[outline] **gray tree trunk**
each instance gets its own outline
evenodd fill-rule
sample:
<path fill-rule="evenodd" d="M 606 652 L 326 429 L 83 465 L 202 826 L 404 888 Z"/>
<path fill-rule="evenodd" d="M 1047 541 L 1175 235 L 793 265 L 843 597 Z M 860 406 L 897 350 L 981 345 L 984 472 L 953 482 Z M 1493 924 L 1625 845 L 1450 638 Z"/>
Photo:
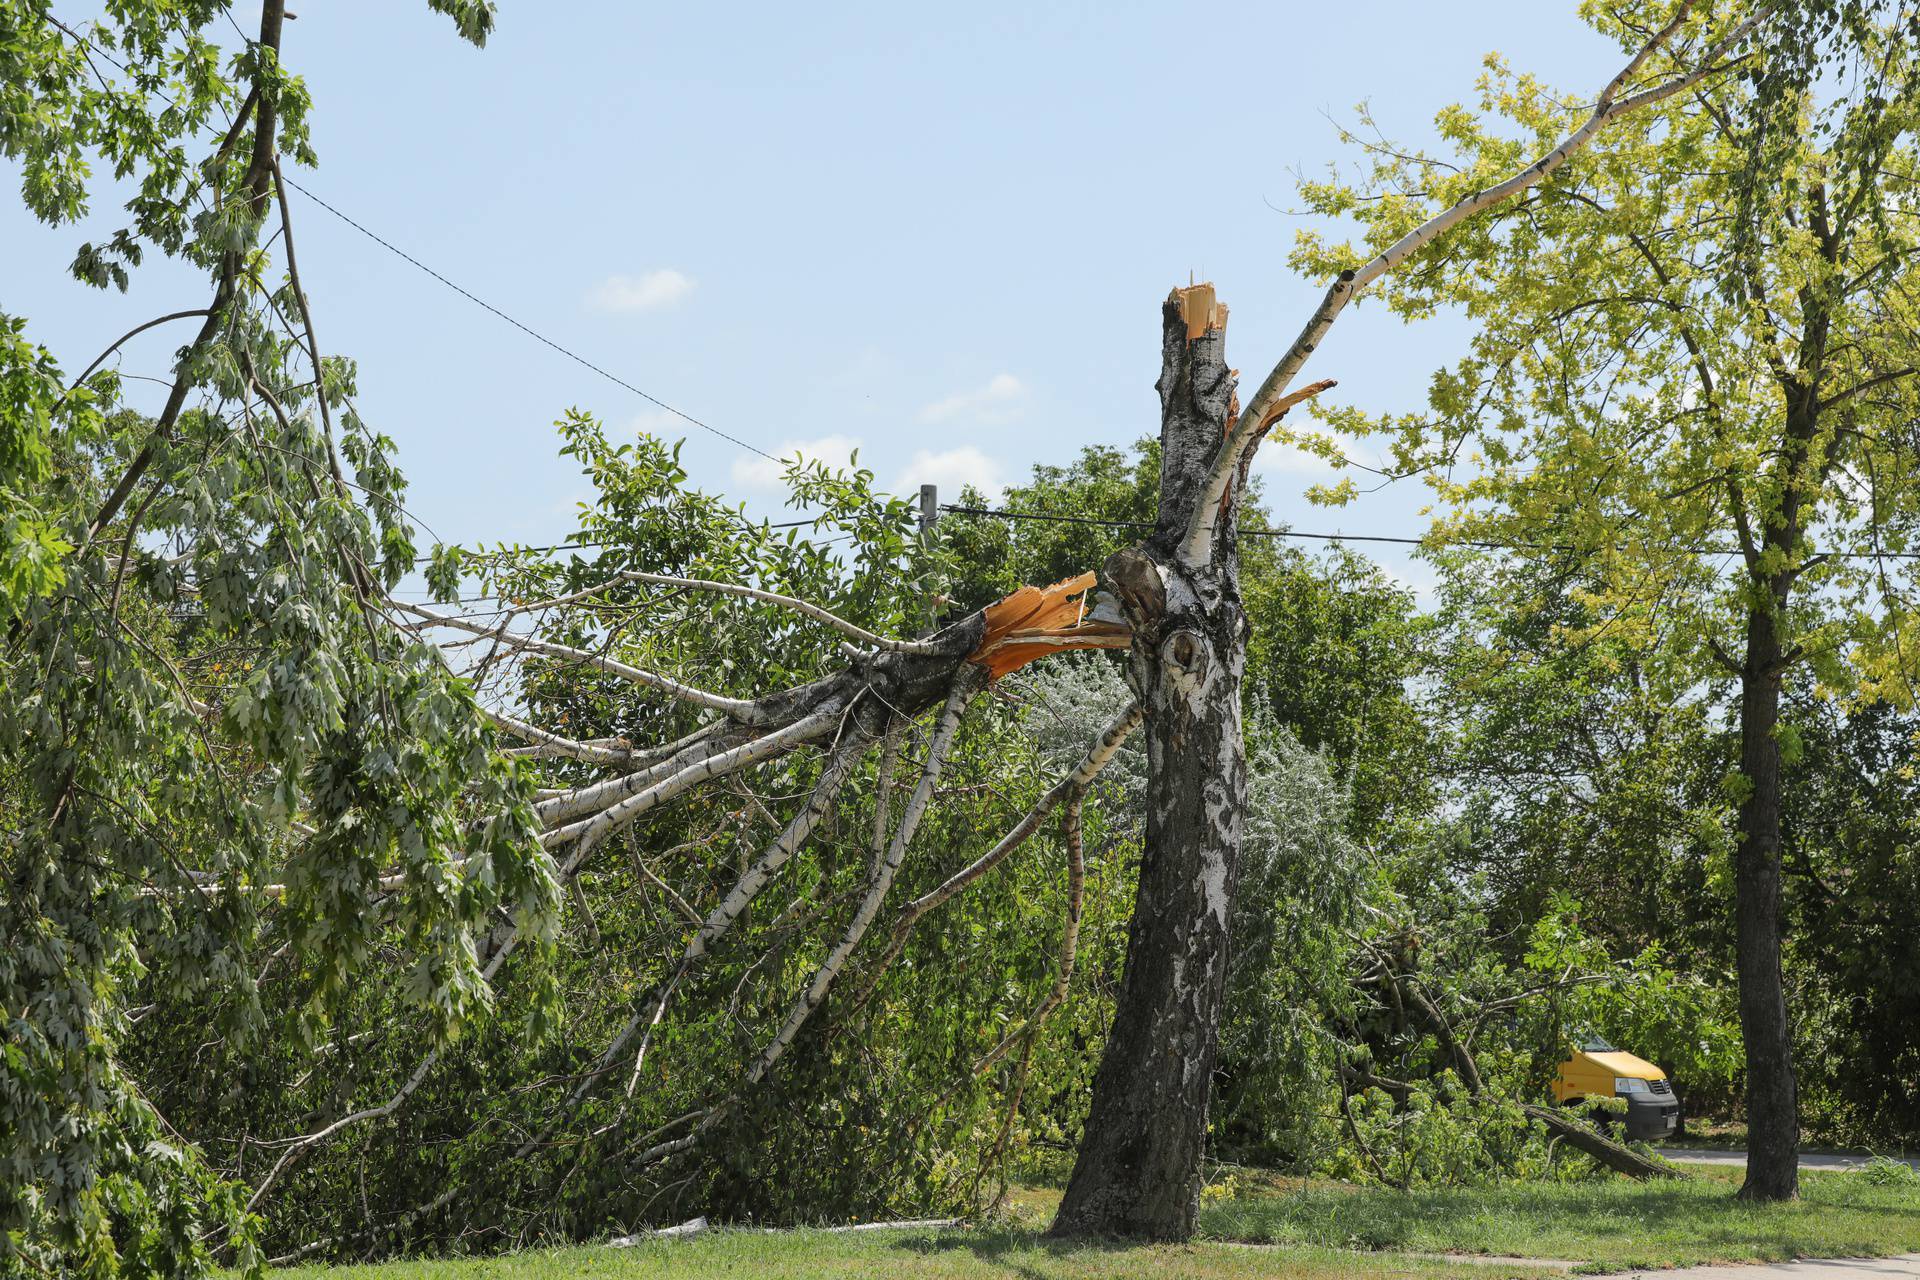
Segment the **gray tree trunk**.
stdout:
<path fill-rule="evenodd" d="M 1247 792 L 1240 697 L 1248 630 L 1241 607 L 1232 518 L 1221 521 L 1212 556 L 1201 566 L 1180 565 L 1176 548 L 1229 426 L 1235 380 L 1224 362 L 1224 329 L 1209 326 L 1211 289 L 1190 327 L 1191 300 L 1178 290 L 1163 310 L 1161 509 L 1156 531 L 1143 545 L 1118 552 L 1102 570 L 1102 583 L 1120 599 L 1134 631 L 1127 676 L 1143 708 L 1149 771 L 1145 843 L 1122 986 L 1074 1170 L 1053 1226 L 1054 1236 L 1111 1236 L 1163 1240 L 1186 1240 L 1195 1228 L 1210 1095 L 1228 958 L 1228 929 Z"/>
<path fill-rule="evenodd" d="M 1775 610 L 1762 605 L 1751 608 L 1740 711 L 1741 770 L 1749 788 L 1738 810 L 1740 841 L 1735 853 L 1735 915 L 1739 1009 L 1746 1059 L 1746 1109 L 1749 1128 L 1747 1176 L 1740 1193 L 1747 1200 L 1785 1200 L 1797 1197 L 1799 1128 L 1791 1033 L 1782 974 L 1781 877 L 1781 751 L 1776 733 L 1780 716 L 1782 655 Z M 1785 613 L 1783 590 L 1778 610 Z"/>

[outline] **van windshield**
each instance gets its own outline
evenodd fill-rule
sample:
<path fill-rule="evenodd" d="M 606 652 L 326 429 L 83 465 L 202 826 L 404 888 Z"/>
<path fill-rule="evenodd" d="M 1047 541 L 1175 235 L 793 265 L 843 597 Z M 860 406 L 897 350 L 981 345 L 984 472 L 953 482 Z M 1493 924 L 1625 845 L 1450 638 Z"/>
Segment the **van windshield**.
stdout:
<path fill-rule="evenodd" d="M 1579 1037 L 1579 1046 L 1582 1051 L 1590 1053 L 1609 1053 L 1618 1051 L 1613 1045 L 1603 1038 L 1594 1034 L 1588 1033 Z"/>

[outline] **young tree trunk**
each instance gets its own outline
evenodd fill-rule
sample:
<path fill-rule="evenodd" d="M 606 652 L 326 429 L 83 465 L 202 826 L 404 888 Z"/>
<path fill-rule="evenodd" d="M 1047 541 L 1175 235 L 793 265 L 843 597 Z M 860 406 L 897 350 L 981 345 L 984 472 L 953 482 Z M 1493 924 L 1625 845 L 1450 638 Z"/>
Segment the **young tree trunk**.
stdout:
<path fill-rule="evenodd" d="M 1102 583 L 1119 599 L 1134 630 L 1127 676 L 1143 708 L 1149 763 L 1146 835 L 1123 981 L 1074 1171 L 1053 1226 L 1054 1236 L 1117 1236 L 1163 1240 L 1185 1240 L 1194 1230 L 1227 963 L 1228 929 L 1247 786 L 1240 699 L 1248 630 L 1239 601 L 1233 521 L 1225 518 L 1206 564 L 1182 564 L 1178 545 L 1231 421 L 1234 382 L 1224 360 L 1224 309 L 1215 306 L 1210 286 L 1175 291 L 1163 311 L 1161 507 L 1157 530 L 1143 545 L 1116 553 L 1101 574 Z"/>
<path fill-rule="evenodd" d="M 1735 922 L 1740 1016 L 1746 1057 L 1746 1106 L 1749 1129 L 1747 1177 L 1739 1195 L 1748 1200 L 1784 1200 L 1796 1197 L 1799 1134 L 1796 1084 L 1782 974 L 1780 890 L 1781 752 L 1776 733 L 1780 712 L 1782 649 L 1777 623 L 1785 608 L 1785 591 L 1774 591 L 1768 604 L 1756 604 L 1750 609 L 1741 701 L 1741 770 L 1748 788 L 1739 810 L 1740 842 L 1735 854 Z"/>

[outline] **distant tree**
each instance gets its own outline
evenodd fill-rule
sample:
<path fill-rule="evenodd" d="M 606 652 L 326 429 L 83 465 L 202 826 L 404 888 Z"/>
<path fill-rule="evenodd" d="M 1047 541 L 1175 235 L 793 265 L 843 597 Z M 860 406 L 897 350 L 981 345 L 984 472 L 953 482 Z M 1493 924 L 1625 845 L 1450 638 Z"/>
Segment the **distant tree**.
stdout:
<path fill-rule="evenodd" d="M 1342 409 L 1326 416 L 1344 431 L 1388 434 L 1398 474 L 1425 477 L 1444 507 L 1433 536 L 1535 549 L 1510 574 L 1504 608 L 1538 621 L 1573 651 L 1607 636 L 1670 668 L 1654 684 L 1672 698 L 1732 696 L 1739 721 L 1738 769 L 1726 782 L 1734 811 L 1734 907 L 1750 1135 L 1746 1197 L 1771 1201 L 1796 1194 L 1797 1096 L 1781 961 L 1782 778 L 1801 750 L 1780 709 L 1788 682 L 1805 681 L 1837 698 L 1911 703 L 1916 659 L 1913 550 L 1920 525 L 1920 475 L 1911 464 L 1920 367 L 1913 288 L 1920 233 L 1909 211 L 1920 146 L 1920 19 L 1909 4 L 1785 4 L 1764 42 L 1709 88 L 1670 97 L 1588 149 L 1552 184 L 1450 234 L 1418 270 L 1393 275 L 1382 296 L 1407 317 L 1458 307 L 1477 325 L 1469 356 L 1435 375 L 1427 413 L 1380 417 Z M 1304 186 L 1311 208 L 1359 220 L 1365 248 L 1303 238 L 1295 262 L 1314 275 L 1348 268 L 1418 223 L 1427 204 L 1477 190 L 1562 127 L 1565 100 L 1491 61 L 1479 111 L 1450 107 L 1437 121 L 1451 160 L 1375 145 L 1365 177 Z M 1595 25 L 1632 48 L 1669 18 L 1665 4 L 1594 7 Z M 1579 585 L 1560 615 L 1532 561 L 1542 556 Z"/>

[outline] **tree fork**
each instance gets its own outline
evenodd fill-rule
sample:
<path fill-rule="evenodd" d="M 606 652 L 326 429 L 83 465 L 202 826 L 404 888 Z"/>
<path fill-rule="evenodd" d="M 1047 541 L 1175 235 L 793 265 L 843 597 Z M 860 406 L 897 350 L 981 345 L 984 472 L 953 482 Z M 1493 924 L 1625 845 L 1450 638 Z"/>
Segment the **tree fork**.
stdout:
<path fill-rule="evenodd" d="M 1181 543 L 1207 493 L 1211 464 L 1235 425 L 1234 377 L 1224 360 L 1225 312 L 1208 284 L 1175 290 L 1163 308 L 1161 511 L 1155 533 L 1140 545 L 1114 554 L 1100 574 L 1132 627 L 1127 677 L 1143 710 L 1149 765 L 1146 834 L 1122 987 L 1074 1171 L 1051 1231 L 1055 1237 L 1106 1236 L 1176 1240 L 1189 1238 L 1197 1221 L 1201 1167 L 1228 958 L 1230 904 L 1234 889 L 1247 784 L 1240 693 L 1249 631 L 1239 599 L 1234 520 L 1216 520 L 1210 553 L 1198 563 L 1182 563 Z"/>

